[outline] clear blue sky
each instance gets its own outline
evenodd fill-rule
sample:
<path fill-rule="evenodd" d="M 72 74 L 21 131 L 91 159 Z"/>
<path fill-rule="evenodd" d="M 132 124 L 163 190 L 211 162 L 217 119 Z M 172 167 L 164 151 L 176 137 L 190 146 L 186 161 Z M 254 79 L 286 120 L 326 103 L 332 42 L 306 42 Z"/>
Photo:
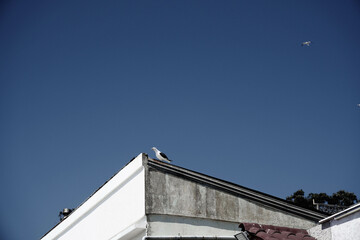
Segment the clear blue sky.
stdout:
<path fill-rule="evenodd" d="M 58 222 L 58 214 L 61 209 L 77 207 L 95 190 L 132 158 L 143 151 L 154 157 L 151 147 L 156 146 L 174 160 L 174 164 L 226 180 L 279 197 L 284 198 L 301 188 L 306 192 L 324 192 L 331 194 L 342 189 L 353 192 L 360 197 L 359 171 L 360 165 L 360 74 L 360 2 L 355 0 L 335 1 L 286 0 L 278 1 L 70 1 L 19 1 L 1 1 L 0 10 L 0 175 L 2 192 L 0 199 L 0 239 L 38 239 Z M 311 47 L 300 47 L 301 41 L 313 40 Z"/>

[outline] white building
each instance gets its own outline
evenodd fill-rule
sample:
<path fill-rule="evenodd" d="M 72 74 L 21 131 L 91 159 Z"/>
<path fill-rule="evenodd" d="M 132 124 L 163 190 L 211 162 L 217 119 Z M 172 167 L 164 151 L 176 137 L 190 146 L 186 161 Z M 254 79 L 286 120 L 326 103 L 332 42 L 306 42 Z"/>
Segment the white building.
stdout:
<path fill-rule="evenodd" d="M 360 240 L 360 202 L 342 211 L 328 217 L 319 221 L 319 225 L 315 226 L 308 231 L 319 240 Z"/>
<path fill-rule="evenodd" d="M 202 174 L 173 165 L 148 158 L 143 152 L 130 162 L 102 186 L 91 196 L 68 216 L 42 237 L 42 240 L 58 239 L 63 240 L 74 240 L 83 239 L 90 240 L 167 239 L 171 238 L 193 239 L 199 237 L 209 239 L 234 239 L 233 235 L 239 232 L 239 224 L 243 222 L 272 225 L 291 228 L 309 229 L 326 216 L 320 212 L 308 210 L 294 205 L 282 199 Z"/>

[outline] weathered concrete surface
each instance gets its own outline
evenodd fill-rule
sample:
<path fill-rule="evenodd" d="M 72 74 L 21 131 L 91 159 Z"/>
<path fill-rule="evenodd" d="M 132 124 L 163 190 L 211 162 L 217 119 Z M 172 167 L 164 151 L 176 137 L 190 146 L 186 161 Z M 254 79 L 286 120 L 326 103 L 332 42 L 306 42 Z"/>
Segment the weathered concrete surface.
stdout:
<path fill-rule="evenodd" d="M 149 168 L 146 174 L 145 209 L 147 215 L 168 215 L 208 219 L 237 223 L 244 222 L 255 222 L 261 224 L 265 224 L 289 227 L 297 228 L 308 229 L 316 225 L 316 222 L 276 209 L 254 202 L 248 200 L 211 187 L 207 185 L 188 180 L 184 178 Z"/>

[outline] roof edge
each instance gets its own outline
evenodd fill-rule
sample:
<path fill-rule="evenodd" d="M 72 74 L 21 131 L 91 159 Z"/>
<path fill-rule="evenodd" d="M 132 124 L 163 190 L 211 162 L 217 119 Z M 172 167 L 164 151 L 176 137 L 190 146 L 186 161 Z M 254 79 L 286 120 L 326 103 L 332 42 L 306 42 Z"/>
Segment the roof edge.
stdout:
<path fill-rule="evenodd" d="M 90 212 L 98 206 L 101 202 L 110 197 L 113 193 L 133 176 L 141 172 L 147 162 L 148 155 L 144 153 L 140 153 L 137 157 L 132 158 L 129 162 L 105 182 L 75 209 L 71 213 L 68 217 L 57 223 L 57 224 L 41 237 L 41 239 L 47 239 L 50 234 L 51 239 L 55 238 L 62 235 L 69 229 L 80 221 Z M 56 233 L 52 232 L 56 229 L 58 229 Z"/>
<path fill-rule="evenodd" d="M 336 220 L 346 216 L 355 212 L 360 211 L 360 203 L 357 203 L 344 210 L 334 214 L 319 221 L 319 225 L 320 224 L 330 221 L 334 219 Z"/>

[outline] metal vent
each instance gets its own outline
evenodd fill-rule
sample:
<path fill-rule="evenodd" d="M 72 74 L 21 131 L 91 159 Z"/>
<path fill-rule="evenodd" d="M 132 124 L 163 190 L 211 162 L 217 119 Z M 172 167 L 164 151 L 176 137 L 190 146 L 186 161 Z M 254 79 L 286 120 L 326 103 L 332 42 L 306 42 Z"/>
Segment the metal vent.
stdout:
<path fill-rule="evenodd" d="M 241 232 L 235 235 L 234 235 L 237 240 L 249 240 L 247 232 L 245 232 L 241 231 Z"/>

